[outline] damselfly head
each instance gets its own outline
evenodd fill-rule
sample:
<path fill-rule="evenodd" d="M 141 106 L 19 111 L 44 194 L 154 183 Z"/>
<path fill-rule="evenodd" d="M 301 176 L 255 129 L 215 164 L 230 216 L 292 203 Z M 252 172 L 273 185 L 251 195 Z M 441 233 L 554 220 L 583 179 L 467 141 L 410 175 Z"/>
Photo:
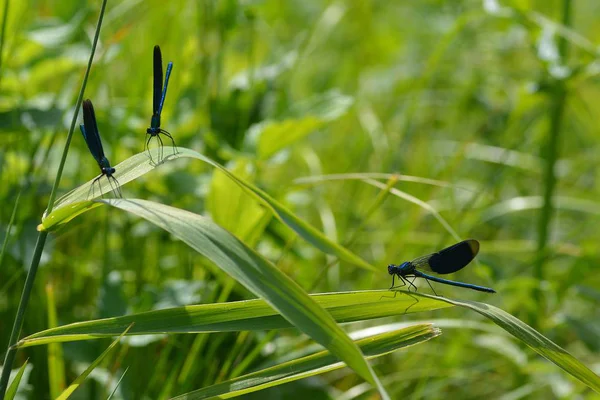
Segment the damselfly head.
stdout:
<path fill-rule="evenodd" d="M 103 169 L 102 167 L 102 172 L 107 175 L 111 175 L 115 173 L 116 171 L 117 170 L 113 167 L 107 167 L 109 168 L 104 167 Z"/>

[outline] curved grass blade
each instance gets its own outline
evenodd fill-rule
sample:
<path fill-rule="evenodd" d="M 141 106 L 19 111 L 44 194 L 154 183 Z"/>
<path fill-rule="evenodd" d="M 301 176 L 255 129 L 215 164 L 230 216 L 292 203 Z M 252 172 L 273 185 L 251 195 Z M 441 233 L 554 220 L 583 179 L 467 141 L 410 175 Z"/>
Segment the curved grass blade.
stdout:
<path fill-rule="evenodd" d="M 348 364 L 358 375 L 378 388 L 381 395 L 385 397 L 385 391 L 358 348 L 329 314 L 309 297 L 305 291 L 290 278 L 281 272 L 271 263 L 227 231 L 208 219 L 194 213 L 146 200 L 123 200 L 111 199 L 103 202 L 143 218 L 174 235 L 195 250 L 206 257 L 252 292 L 265 300 L 295 326 Z"/>
<path fill-rule="evenodd" d="M 452 188 L 461 189 L 467 191 L 472 191 L 471 189 L 455 185 L 446 181 L 437 180 L 415 176 L 401 174 L 399 173 L 385 173 L 369 172 L 367 173 L 343 173 L 337 174 L 315 175 L 297 178 L 293 180 L 293 184 L 304 185 L 315 185 L 333 181 L 361 180 L 365 181 L 369 179 L 373 179 L 394 180 L 404 182 L 411 182 L 440 187 L 445 188 Z"/>
<path fill-rule="evenodd" d="M 565 350 L 541 334 L 531 327 L 510 314 L 496 307 L 483 303 L 468 301 L 461 301 L 445 299 L 448 303 L 467 308 L 476 312 L 488 318 L 512 335 L 526 344 L 533 350 L 565 371 L 595 391 L 600 393 L 600 377 L 570 354 Z"/>
<path fill-rule="evenodd" d="M 453 229 L 451 225 L 446 221 L 436 209 L 429 204 L 423 201 L 416 197 L 395 188 L 391 188 L 390 192 L 394 195 L 410 202 L 417 205 L 430 213 L 437 220 L 456 241 L 460 241 L 461 239 L 457 232 Z M 377 181 L 373 179 L 368 179 L 363 182 L 379 188 L 383 190 L 385 189 L 385 184 L 381 182 Z"/>
<path fill-rule="evenodd" d="M 500 327 L 589 387 L 600 393 L 600 377 L 560 347 L 528 325 L 502 310 L 484 303 L 459 301 L 425 294 L 402 291 L 376 290 L 369 291 L 322 294 L 312 295 L 313 299 L 324 308 L 340 323 L 446 308 L 453 305 L 468 308 L 490 319 Z M 182 307 L 174 309 L 154 311 L 129 316 L 77 323 L 43 331 L 25 338 L 18 343 L 18 347 L 26 347 L 58 341 L 85 340 L 117 334 L 134 320 L 136 324 L 130 334 L 142 334 L 164 332 L 207 332 L 273 329 L 287 328 L 291 325 L 279 316 L 261 299 L 240 302 L 222 303 Z"/>
<path fill-rule="evenodd" d="M 173 400 L 199 400 L 218 396 L 223 399 L 235 397 L 305 378 L 318 375 L 346 366 L 328 351 L 322 351 L 317 353 L 286 362 L 227 381 L 174 397 Z M 433 328 L 431 324 L 420 324 L 390 332 L 378 334 L 355 341 L 368 359 L 379 357 L 397 350 L 425 342 L 441 334 L 439 329 Z"/>
<path fill-rule="evenodd" d="M 370 185 L 386 191 L 390 192 L 396 196 L 415 204 L 432 214 L 448 232 L 452 235 L 455 240 L 460 241 L 460 237 L 452 227 L 441 215 L 436 209 L 429 204 L 407 193 L 394 188 L 386 188 L 386 184 L 375 179 L 393 179 L 401 181 L 415 182 L 442 187 L 454 187 L 469 191 L 469 189 L 452 185 L 446 182 L 417 177 L 398 174 L 368 173 L 351 173 L 349 174 L 338 174 L 299 178 L 293 181 L 297 184 L 315 184 L 327 181 L 342 180 L 360 180 Z"/>
<path fill-rule="evenodd" d="M 18 343 L 18 347 L 26 347 L 57 342 L 94 339 L 114 336 L 120 333 L 131 323 L 135 323 L 127 335 L 138 335 L 164 333 L 232 332 L 289 328 L 293 326 L 262 299 L 222 303 L 204 304 L 157 310 L 118 317 L 101 319 L 70 324 L 42 331 L 24 338 Z M 360 321 L 452 307 L 449 303 L 434 297 L 403 291 L 376 290 L 352 292 L 317 294 L 309 295 L 319 306 L 327 310 L 338 323 Z"/>
<path fill-rule="evenodd" d="M 231 173 L 224 167 L 212 160 L 192 150 L 178 147 L 178 153 L 167 156 L 164 161 L 172 160 L 183 157 L 198 159 L 218 169 L 250 195 L 266 207 L 282 222 L 311 244 L 327 254 L 335 255 L 342 260 L 371 271 L 378 271 L 378 269 L 344 247 L 330 240 L 322 233 L 296 216 L 288 209 L 265 192 Z M 45 212 L 41 223 L 37 230 L 54 230 L 65 224 L 78 215 L 92 208 L 97 206 L 88 195 L 92 180 L 61 197 L 56 203 L 53 212 L 48 216 Z M 145 152 L 135 155 L 115 166 L 116 171 L 115 176 L 122 185 L 137 178 L 154 169 L 157 165 L 150 160 Z M 101 182 L 100 190 L 94 193 L 95 198 L 112 190 L 107 182 Z M 151 156 L 158 157 L 160 149 L 151 149 Z M 166 146 L 164 150 L 170 150 Z"/>

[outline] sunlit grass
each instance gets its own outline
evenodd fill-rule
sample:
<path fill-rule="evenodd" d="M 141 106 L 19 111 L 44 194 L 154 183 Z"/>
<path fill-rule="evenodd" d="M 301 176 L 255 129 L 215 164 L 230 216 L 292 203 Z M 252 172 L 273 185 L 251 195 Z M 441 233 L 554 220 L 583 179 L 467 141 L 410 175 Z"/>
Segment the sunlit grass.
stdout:
<path fill-rule="evenodd" d="M 109 3 L 85 94 L 94 101 L 105 152 L 117 168 L 124 196 L 211 219 L 276 269 L 282 282 L 293 281 L 308 293 L 387 289 L 391 282 L 385 266 L 426 254 L 470 236 L 482 242 L 476 262 L 456 274 L 457 279 L 496 288 L 494 297 L 444 286 L 443 296 L 486 302 L 519 318 L 591 368 L 599 363 L 596 328 L 600 282 L 596 263 L 599 213 L 597 99 L 597 4 L 591 1 L 520 4 L 515 9 L 510 2 L 274 2 L 213 2 L 185 3 L 154 1 Z M 178 233 L 117 209 L 87 202 L 87 185 L 99 172 L 78 132 L 74 133 L 58 190 L 52 223 L 44 214 L 65 146 L 98 18 L 99 4 L 67 2 L 2 1 L 0 85 L 0 172 L 2 179 L 0 294 L 0 350 L 4 355 L 40 228 L 49 230 L 20 338 L 58 326 L 197 304 L 225 304 L 264 295 L 231 279 L 235 275 L 199 249 L 187 246 Z M 458 307 L 379 319 L 354 319 L 348 330 L 379 327 L 386 323 L 449 318 L 459 327 L 442 327 L 440 337 L 370 361 L 391 397 L 482 398 L 524 393 L 530 398 L 593 397 L 592 389 L 569 375 L 502 331 L 469 329 L 487 320 Z M 77 390 L 94 398 L 113 398 L 168 398 L 290 362 L 314 351 L 298 329 L 268 330 L 268 319 L 261 330 L 127 337 L 106 356 Z M 31 398 L 43 398 L 61 388 L 61 374 L 49 373 L 50 365 L 63 365 L 67 385 L 73 383 L 112 343 L 106 339 L 62 344 L 62 357 L 55 347 L 36 346 L 19 350 L 12 368 Z M 141 154 L 152 107 L 152 48 L 157 43 L 174 66 L 161 124 L 189 154 L 154 167 Z M 285 398 L 305 398 L 315 391 L 337 398 L 376 390 L 348 368 L 318 376 L 320 381 L 302 380 L 267 389 Z M 258 274 L 249 281 L 267 286 Z M 418 291 L 429 293 L 426 283 Z"/>

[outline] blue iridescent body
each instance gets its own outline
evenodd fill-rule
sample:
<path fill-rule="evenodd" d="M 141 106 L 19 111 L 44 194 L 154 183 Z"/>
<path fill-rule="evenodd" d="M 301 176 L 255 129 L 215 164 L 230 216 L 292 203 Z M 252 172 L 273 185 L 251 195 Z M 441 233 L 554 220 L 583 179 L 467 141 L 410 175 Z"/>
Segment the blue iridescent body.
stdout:
<path fill-rule="evenodd" d="M 412 261 L 404 262 L 400 265 L 390 264 L 388 267 L 388 273 L 393 276 L 392 288 L 394 288 L 395 277 L 398 277 L 402 282 L 402 287 L 407 283 L 416 290 L 416 286 L 407 278 L 424 278 L 427 282 L 432 281 L 449 285 L 466 288 L 489 293 L 496 293 L 493 289 L 477 285 L 449 280 L 430 275 L 423 272 L 421 270 L 431 271 L 437 274 L 449 274 L 460 270 L 472 261 L 479 251 L 479 241 L 472 239 L 468 239 L 435 253 L 426 256 L 420 257 Z"/>
<path fill-rule="evenodd" d="M 114 167 L 111 166 L 109 161 L 105 156 L 98 129 L 94 109 L 91 100 L 88 99 L 83 101 L 83 114 L 84 124 L 80 125 L 80 129 L 90 152 L 100 167 L 101 175 L 95 178 L 90 189 L 92 192 L 96 182 L 99 182 L 102 176 L 106 176 L 115 194 L 121 197 L 120 186 L 117 180 L 113 175 L 116 171 Z M 113 187 L 113 181 L 114 181 L 117 186 Z"/>

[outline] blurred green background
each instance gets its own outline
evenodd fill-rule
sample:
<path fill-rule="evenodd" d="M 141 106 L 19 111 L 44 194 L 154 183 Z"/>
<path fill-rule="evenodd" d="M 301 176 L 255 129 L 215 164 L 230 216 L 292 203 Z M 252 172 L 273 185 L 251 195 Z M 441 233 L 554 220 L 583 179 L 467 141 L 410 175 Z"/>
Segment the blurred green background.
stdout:
<path fill-rule="evenodd" d="M 141 151 L 151 114 L 153 45 L 160 44 L 165 62 L 175 63 L 161 122 L 180 146 L 199 151 L 259 186 L 298 215 L 382 270 L 375 275 L 327 256 L 297 236 L 213 169 L 194 160 L 170 162 L 122 188 L 125 197 L 149 199 L 209 216 L 271 260 L 310 293 L 388 288 L 387 264 L 405 261 L 470 237 L 482 241 L 477 263 L 456 274 L 456 279 L 495 288 L 498 294 L 490 295 L 437 285 L 439 295 L 490 302 L 528 323 L 596 371 L 600 371 L 600 285 L 598 241 L 599 235 L 600 67 L 598 54 L 600 2 L 594 0 L 452 1 L 192 1 L 128 0 L 109 2 L 85 96 L 93 100 L 106 154 L 113 165 Z M 5 350 L 37 235 L 36 228 L 46 207 L 88 58 L 100 1 L 9 1 L 0 74 L 0 168 L 1 180 L 0 237 L 4 239 L 18 193 L 21 197 L 0 270 L 0 349 Z M 48 239 L 23 327 L 23 335 L 48 328 L 47 294 L 54 294 L 59 324 L 182 305 L 252 298 L 250 293 L 188 247 L 147 222 L 105 206 L 81 215 Z M 382 321 L 434 321 L 445 333 L 435 340 L 373 361 L 373 366 L 394 398 L 599 398 L 592 391 L 475 315 L 459 308 Z M 74 398 L 106 399 L 108 384 L 130 367 L 115 398 L 159 398 L 178 394 L 228 379 L 233 346 L 247 353 L 269 333 L 203 335 L 203 344 L 189 373 L 172 385 L 171 376 L 179 373 L 197 335 L 161 335 L 130 340 L 114 364 L 96 370 Z M 249 398 L 339 398 L 376 398 L 373 391 L 348 394 L 363 381 L 346 369 L 260 392 Z M 93 178 L 99 171 L 81 136 L 75 131 L 60 187 L 62 194 Z M 47 399 L 49 395 L 48 348 L 40 346 L 18 352 L 15 368 L 30 359 L 24 398 Z M 292 329 L 273 333 L 250 369 L 272 364 L 305 345 L 305 339 Z M 63 344 L 69 383 L 111 342 L 102 340 Z M 310 181 L 306 177 L 349 173 L 397 173 L 415 178 L 399 181 L 381 205 L 374 202 L 381 189 L 362 175 Z M 353 329 L 381 324 L 373 321 L 352 325 Z M 373 175 L 383 188 L 389 178 Z"/>

